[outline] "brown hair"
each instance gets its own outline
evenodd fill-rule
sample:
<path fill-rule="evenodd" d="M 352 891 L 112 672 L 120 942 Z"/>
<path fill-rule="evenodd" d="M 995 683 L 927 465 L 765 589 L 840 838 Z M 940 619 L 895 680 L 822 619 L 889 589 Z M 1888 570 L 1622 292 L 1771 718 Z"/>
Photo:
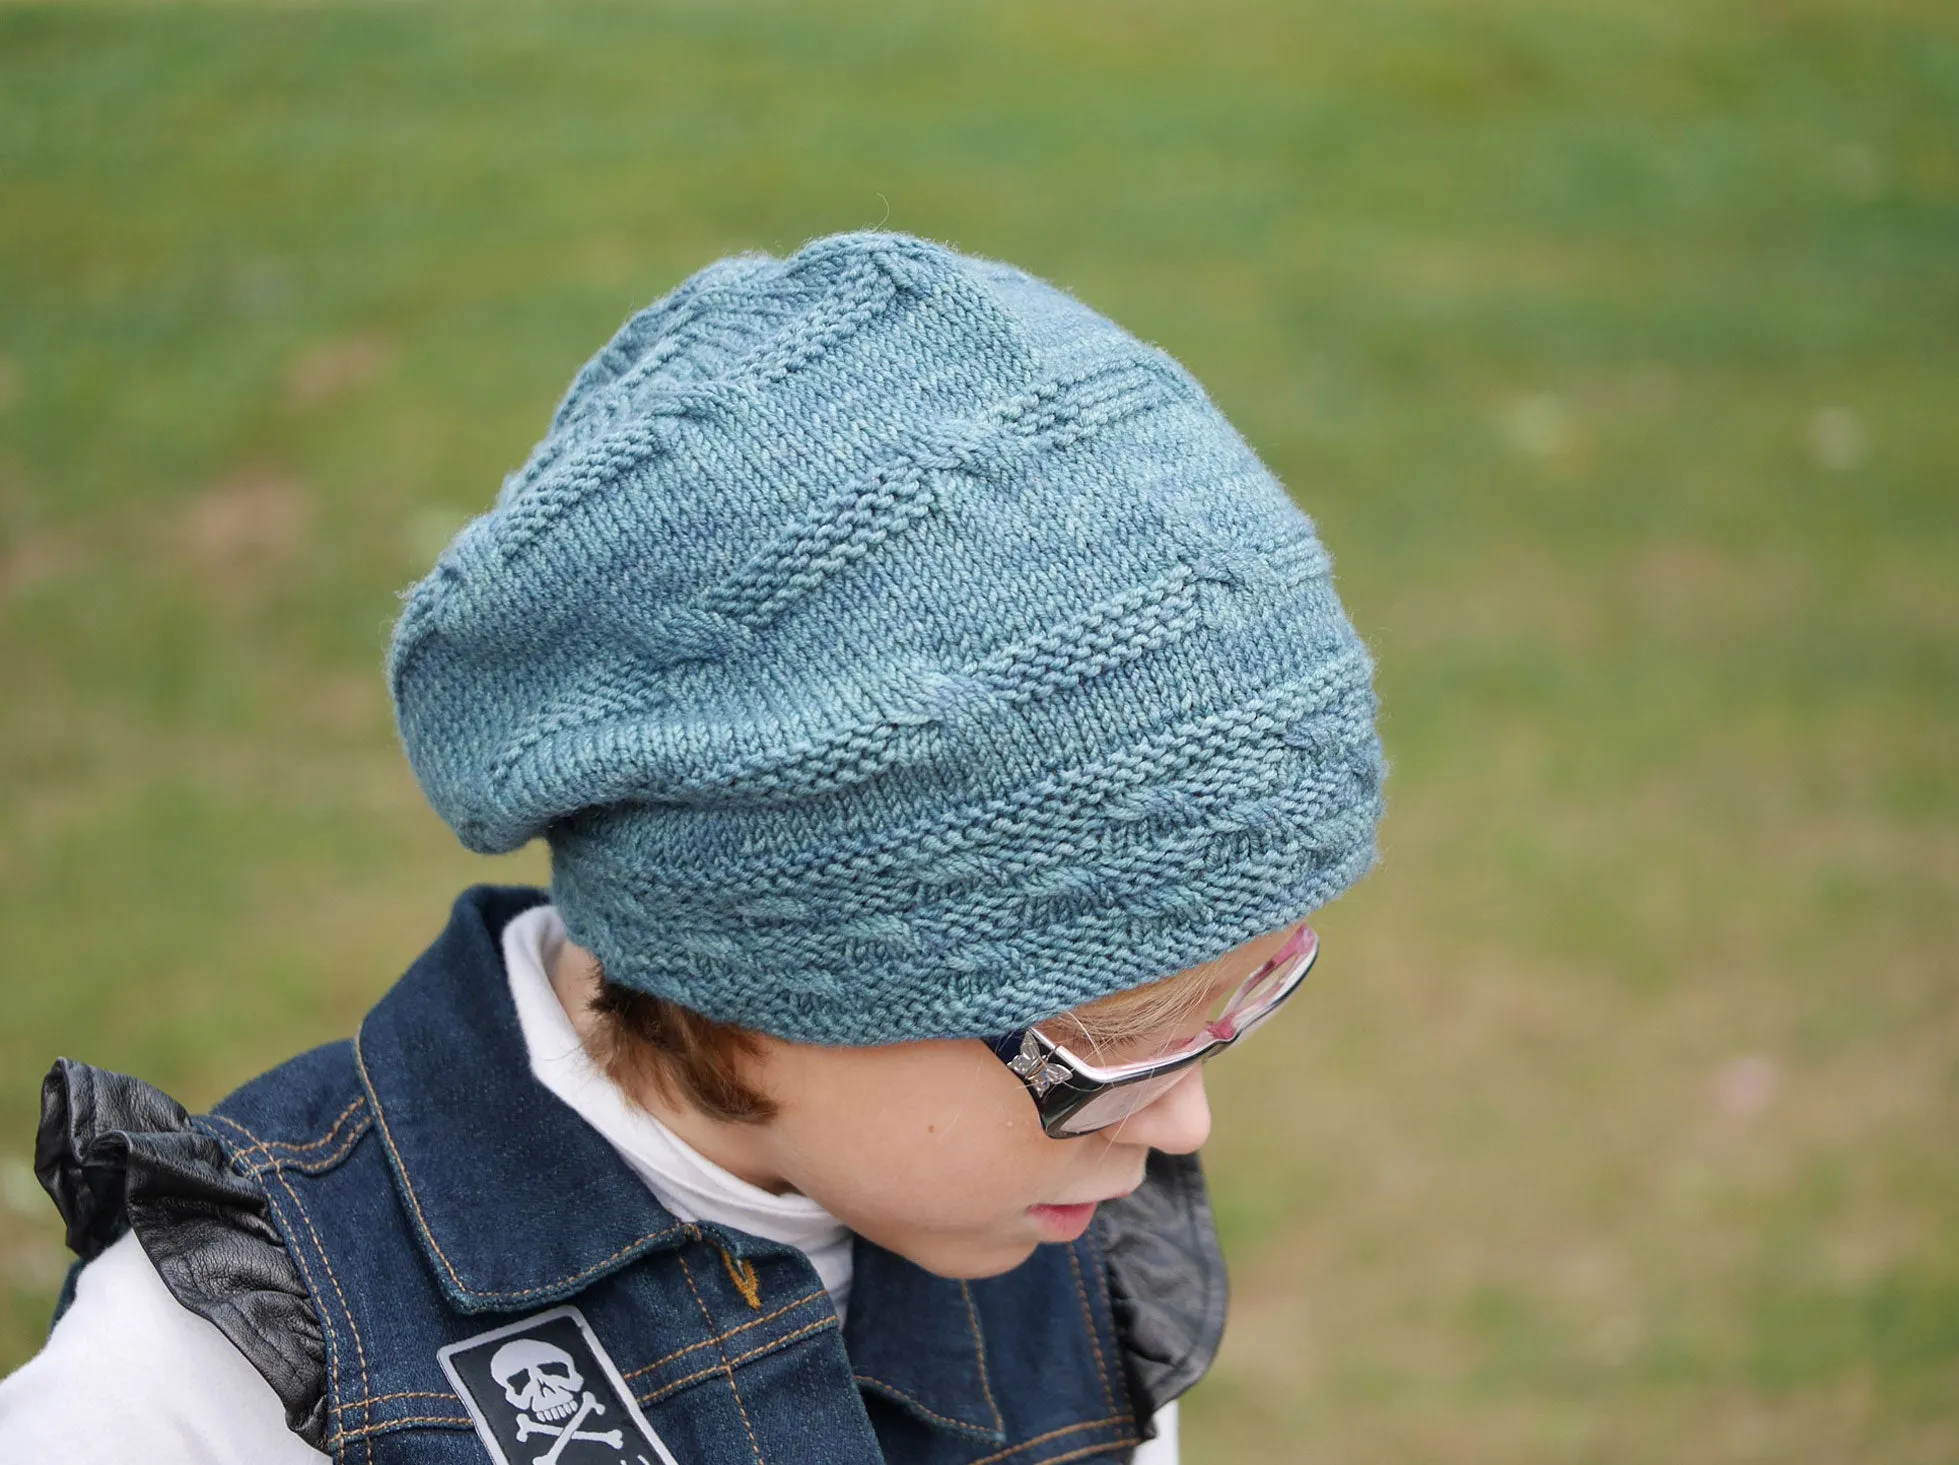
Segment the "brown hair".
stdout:
<path fill-rule="evenodd" d="M 777 1103 L 750 1083 L 744 1070 L 761 1051 L 760 1035 L 736 1025 L 712 1019 L 660 997 L 618 984 L 601 974 L 599 991 L 591 1006 L 598 1018 L 588 1048 L 593 1059 L 613 1081 L 631 1095 L 641 1084 L 651 1084 L 670 1099 L 686 1102 L 715 1120 L 762 1124 L 777 1115 Z"/>

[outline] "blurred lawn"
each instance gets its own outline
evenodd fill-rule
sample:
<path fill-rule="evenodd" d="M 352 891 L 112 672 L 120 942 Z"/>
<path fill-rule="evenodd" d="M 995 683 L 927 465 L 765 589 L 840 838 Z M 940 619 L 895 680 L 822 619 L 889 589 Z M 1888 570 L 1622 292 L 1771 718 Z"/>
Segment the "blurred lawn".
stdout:
<path fill-rule="evenodd" d="M 1579 0 L 804 6 L 784 2 L 536 10 L 0 8 L 0 937 L 9 967 L 0 1054 L 0 1369 L 35 1348 L 62 1265 L 58 1228 L 26 1169 L 40 1073 L 57 1052 L 140 1073 L 197 1107 L 288 1052 L 341 1034 L 434 931 L 461 883 L 540 875 L 540 860 L 470 861 L 422 807 L 393 744 L 378 661 L 394 597 L 529 448 L 569 375 L 623 317 L 717 253 L 882 222 L 1009 258 L 1059 280 L 1188 362 L 1318 517 L 1379 667 L 1393 772 L 1383 868 L 1324 918 L 1328 954 L 1307 1008 L 1216 1072 L 1215 1184 L 1237 1286 L 1226 1354 L 1187 1409 L 1189 1461 L 1951 1462 L 1959 1453 L 1959 12 L 1928 0 Z"/>

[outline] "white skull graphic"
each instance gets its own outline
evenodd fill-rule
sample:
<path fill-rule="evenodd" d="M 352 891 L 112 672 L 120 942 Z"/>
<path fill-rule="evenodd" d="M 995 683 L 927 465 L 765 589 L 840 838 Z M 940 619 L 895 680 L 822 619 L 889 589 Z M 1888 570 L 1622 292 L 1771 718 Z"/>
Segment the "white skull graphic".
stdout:
<path fill-rule="evenodd" d="M 569 1355 L 554 1345 L 534 1338 L 519 1338 L 502 1346 L 491 1359 L 491 1374 L 503 1388 L 510 1404 L 540 1420 L 555 1421 L 574 1413 L 584 1381 Z"/>

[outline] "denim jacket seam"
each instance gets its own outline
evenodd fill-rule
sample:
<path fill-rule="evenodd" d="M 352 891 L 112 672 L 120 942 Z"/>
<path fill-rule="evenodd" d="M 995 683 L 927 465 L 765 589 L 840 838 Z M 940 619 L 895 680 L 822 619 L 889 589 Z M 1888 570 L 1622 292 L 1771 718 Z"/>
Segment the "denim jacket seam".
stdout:
<path fill-rule="evenodd" d="M 860 1385 L 867 1385 L 901 1399 L 936 1423 L 993 1442 L 997 1432 L 940 1414 L 926 1406 L 914 1396 L 873 1375 L 854 1373 L 853 1380 Z"/>
<path fill-rule="evenodd" d="M 322 1174 L 338 1165 L 373 1128 L 371 1120 L 365 1119 L 349 1132 L 338 1148 L 325 1155 L 309 1159 L 291 1158 L 270 1154 L 263 1145 L 256 1147 L 250 1152 L 263 1154 L 263 1160 L 239 1161 L 242 1172 L 257 1178 L 275 1171 L 294 1170 L 307 1175 Z"/>
<path fill-rule="evenodd" d="M 838 1326 L 832 1319 L 809 1324 L 771 1342 L 658 1387 L 635 1396 L 636 1402 L 643 1404 L 659 1402 L 684 1388 L 716 1375 L 726 1375 L 732 1380 L 732 1373 L 735 1368 L 799 1339 Z"/>
<path fill-rule="evenodd" d="M 308 1141 L 261 1140 L 239 1152 L 240 1157 L 250 1154 L 265 1154 L 269 1159 L 271 1151 L 278 1150 L 299 1154 L 322 1148 L 333 1141 L 342 1127 L 366 1102 L 365 1094 L 355 1097 L 331 1123 L 326 1131 L 318 1138 Z"/>
<path fill-rule="evenodd" d="M 340 1447 L 358 1439 L 364 1444 L 366 1456 L 370 1462 L 373 1457 L 373 1442 L 375 1437 L 401 1429 L 422 1426 L 447 1426 L 466 1429 L 474 1428 L 474 1422 L 469 1416 L 433 1415 L 416 1415 L 378 1421 L 337 1432 L 327 1439 L 328 1448 Z"/>
<path fill-rule="evenodd" d="M 341 1411 L 409 1398 L 422 1398 L 439 1399 L 460 1402 L 454 1391 L 401 1391 L 350 1400 L 332 1406 L 333 1413 Z"/>
<path fill-rule="evenodd" d="M 675 1350 L 660 1358 L 622 1374 L 624 1379 L 631 1379 L 651 1372 L 689 1354 L 725 1341 L 736 1334 L 768 1323 L 795 1311 L 820 1298 L 827 1298 L 827 1292 L 820 1288 L 764 1316 L 738 1325 L 718 1334 Z"/>
<path fill-rule="evenodd" d="M 978 1377 L 982 1392 L 993 1414 L 993 1429 L 1004 1437 L 1006 1431 L 1004 1419 L 991 1390 L 984 1342 L 968 1282 L 961 1280 L 959 1286 L 978 1360 Z"/>
<path fill-rule="evenodd" d="M 1105 1404 L 1112 1415 L 1116 1412 L 1116 1404 L 1109 1382 L 1109 1378 L 1101 1346 L 1100 1328 L 1086 1288 L 1077 1248 L 1071 1245 L 1068 1249 L 1069 1262 L 1080 1301 L 1098 1378 Z"/>
<path fill-rule="evenodd" d="M 357 1326 L 319 1234 L 304 1203 L 282 1169 L 274 1167 L 273 1171 L 302 1219 L 337 1300 L 353 1341 L 361 1378 L 360 1391 L 366 1397 L 370 1389 L 365 1351 Z M 334 1395 L 340 1393 L 341 1353 L 325 1310 L 318 1310 L 326 1338 L 334 1343 L 329 1388 Z M 241 1122 L 224 1115 L 212 1114 L 211 1118 L 228 1125 L 258 1146 L 264 1142 Z M 306 1278 L 309 1291 L 317 1298 L 321 1296 L 302 1251 L 296 1247 L 290 1249 Z M 280 1213 L 283 1222 L 283 1209 L 261 1176 L 254 1175 L 275 1211 Z M 365 1451 L 368 1462 L 372 1465 L 372 1442 L 368 1440 Z M 291 1227 L 286 1225 L 281 1228 L 291 1235 Z"/>
<path fill-rule="evenodd" d="M 572 1275 L 530 1287 L 504 1290 L 478 1289 L 465 1284 L 429 1227 L 404 1156 L 394 1141 L 380 1098 L 366 1067 L 357 1034 L 353 1044 L 353 1057 L 373 1110 L 374 1120 L 406 1195 L 418 1232 L 460 1295 L 473 1299 L 512 1302 L 543 1294 L 558 1293 L 608 1269 L 653 1242 L 687 1230 L 682 1222 L 642 1235 L 605 1258 Z"/>
<path fill-rule="evenodd" d="M 371 1117 L 363 1117 L 343 1139 L 340 1131 L 367 1102 L 365 1095 L 358 1096 L 340 1113 L 320 1137 L 309 1141 L 286 1141 L 263 1139 L 231 1116 L 216 1112 L 192 1116 L 191 1123 L 209 1133 L 212 1123 L 226 1124 L 242 1135 L 251 1136 L 252 1143 L 240 1145 L 222 1136 L 233 1165 L 240 1173 L 261 1181 L 270 1170 L 292 1168 L 307 1174 L 320 1174 L 339 1163 L 372 1126 Z M 339 1139 L 339 1147 L 327 1155 L 301 1158 Z"/>
<path fill-rule="evenodd" d="M 1106 1418 L 1081 1422 L 1055 1429 L 974 1461 L 969 1465 L 996 1465 L 1022 1452 L 1069 1434 L 1134 1423 L 1117 1414 Z M 1056 1462 L 1114 1448 L 1131 1448 L 1140 1443 L 1131 1433 L 1122 1438 L 1081 1448 L 1064 1455 L 1044 1457 L 1040 1465 L 1052 1465 Z"/>
<path fill-rule="evenodd" d="M 1025 1465 L 1062 1465 L 1067 1462 L 1107 1453 L 1112 1450 L 1134 1450 L 1142 1441 L 1130 1438 L 1081 1446 L 1057 1455 L 1044 1456 L 1038 1461 L 1025 1462 Z"/>
<path fill-rule="evenodd" d="M 716 1345 L 721 1355 L 721 1369 L 726 1375 L 731 1393 L 742 1419 L 751 1447 L 756 1465 L 766 1465 L 758 1440 L 734 1375 L 733 1366 L 728 1357 L 724 1344 L 717 1338 Z M 681 1269 L 684 1278 L 709 1328 L 718 1332 L 713 1314 L 708 1308 L 695 1283 L 684 1254 L 677 1254 L 675 1258 Z"/>

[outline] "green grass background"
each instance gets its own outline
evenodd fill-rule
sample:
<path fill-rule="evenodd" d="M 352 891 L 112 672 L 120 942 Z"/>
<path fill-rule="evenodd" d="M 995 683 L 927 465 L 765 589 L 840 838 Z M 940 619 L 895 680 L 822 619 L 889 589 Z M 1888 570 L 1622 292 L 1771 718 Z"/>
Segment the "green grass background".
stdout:
<path fill-rule="evenodd" d="M 1225 1352 L 1185 1414 L 1189 1461 L 1949 1462 L 1959 1458 L 1959 58 L 1959 12 L 1929 0 L 1441 0 L 784 4 L 140 8 L 0 5 L 0 1288 L 0 1368 L 35 1348 L 63 1265 L 58 1229 L 27 1168 L 39 1076 L 57 1052 L 146 1075 L 197 1107 L 289 1052 L 342 1034 L 435 930 L 462 883 L 539 875 L 537 855 L 471 860 L 421 805 L 393 742 L 379 662 L 396 595 L 534 442 L 570 374 L 628 313 L 716 254 L 882 223 L 1006 257 L 1058 280 L 1190 364 L 1318 519 L 1379 670 L 1392 772 L 1382 867 L 1325 915 L 1326 959 L 1296 1013 L 1215 1072 L 1214 1183 L 1237 1291 Z"/>

